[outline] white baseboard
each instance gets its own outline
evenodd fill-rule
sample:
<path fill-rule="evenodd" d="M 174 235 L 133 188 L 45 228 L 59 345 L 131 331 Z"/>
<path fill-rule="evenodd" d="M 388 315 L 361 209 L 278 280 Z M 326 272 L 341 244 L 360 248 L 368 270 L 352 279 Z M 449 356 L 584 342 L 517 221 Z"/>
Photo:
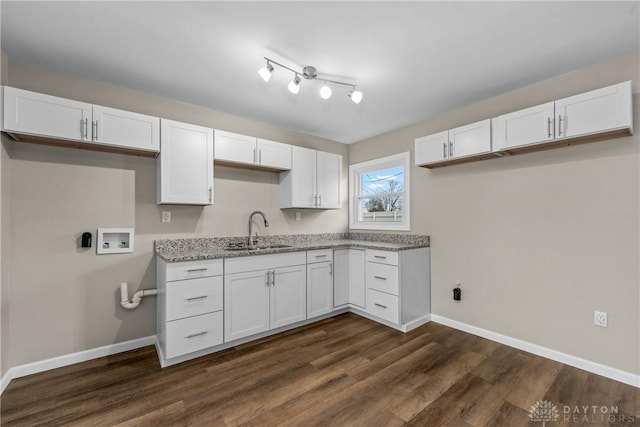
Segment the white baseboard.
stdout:
<path fill-rule="evenodd" d="M 430 319 L 434 322 L 478 336 L 556 361 L 624 383 L 632 386 L 640 388 L 640 375 L 604 365 L 575 356 L 505 335 L 444 317 L 438 315 L 432 314 Z"/>
<path fill-rule="evenodd" d="M 3 376 L 0 382 L 0 394 L 2 394 L 11 381 L 11 380 L 29 375 L 78 363 L 135 349 L 155 344 L 155 336 L 141 338 L 132 340 L 104 346 L 35 362 L 10 368 Z"/>

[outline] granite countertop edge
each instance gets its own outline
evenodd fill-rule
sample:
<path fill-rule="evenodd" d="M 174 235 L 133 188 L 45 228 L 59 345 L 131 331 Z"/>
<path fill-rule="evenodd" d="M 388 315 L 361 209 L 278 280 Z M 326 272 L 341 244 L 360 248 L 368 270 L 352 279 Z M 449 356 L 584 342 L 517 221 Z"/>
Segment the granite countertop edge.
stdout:
<path fill-rule="evenodd" d="M 206 247 L 190 247 L 183 245 L 173 248 L 168 248 L 156 242 L 156 255 L 167 262 L 179 262 L 243 257 L 297 252 L 310 250 L 352 248 L 388 250 L 396 252 L 406 250 L 430 247 L 430 240 L 428 236 L 415 236 L 423 239 L 413 242 L 389 242 L 370 240 L 348 239 L 338 239 L 318 240 L 311 242 L 290 242 L 290 247 L 252 250 L 229 251 L 220 246 Z M 163 243 L 174 241 L 164 240 Z M 190 239 L 183 239 L 184 242 Z"/>

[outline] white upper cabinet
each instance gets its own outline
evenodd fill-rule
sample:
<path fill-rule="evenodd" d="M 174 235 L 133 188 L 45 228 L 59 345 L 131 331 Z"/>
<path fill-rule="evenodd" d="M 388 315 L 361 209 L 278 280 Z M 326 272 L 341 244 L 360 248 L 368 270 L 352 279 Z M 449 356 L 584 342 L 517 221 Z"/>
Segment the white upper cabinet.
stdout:
<path fill-rule="evenodd" d="M 9 87 L 4 87 L 3 101 L 4 105 L 3 130 L 14 135 L 29 135 L 48 140 L 77 141 L 139 152 L 158 153 L 160 142 L 160 118 L 71 100 Z"/>
<path fill-rule="evenodd" d="M 621 83 L 555 101 L 556 127 L 556 137 L 560 138 L 580 136 L 626 128 L 632 130 L 632 110 L 631 81 Z"/>
<path fill-rule="evenodd" d="M 211 205 L 213 201 L 213 177 L 214 173 L 213 156 L 213 129 L 169 120 L 161 119 L 161 151 L 157 161 L 158 189 L 157 204 Z"/>
<path fill-rule="evenodd" d="M 474 156 L 489 153 L 491 150 L 491 120 L 485 120 L 462 126 L 435 134 L 415 139 L 415 161 L 416 165 L 425 165 Z"/>
<path fill-rule="evenodd" d="M 280 174 L 280 208 L 307 208 L 336 209 L 340 208 L 340 185 L 342 166 L 342 155 L 331 154 L 301 147 L 292 146 L 292 170 Z"/>
<path fill-rule="evenodd" d="M 95 105 L 93 105 L 93 143 L 121 147 L 158 152 L 160 149 L 160 118 L 137 113 Z"/>
<path fill-rule="evenodd" d="M 10 133 L 16 133 L 75 141 L 90 141 L 92 137 L 91 129 L 92 119 L 92 104 L 85 103 L 5 86 L 3 90 L 4 105 L 3 130 Z"/>
<path fill-rule="evenodd" d="M 245 135 L 238 134 L 219 130 L 215 130 L 215 160 L 222 163 L 235 164 L 242 166 L 250 166 L 267 169 L 272 169 L 280 171 L 291 169 L 291 145 Z"/>
<path fill-rule="evenodd" d="M 553 140 L 555 136 L 554 123 L 554 102 L 543 104 L 500 116 L 492 120 L 493 142 L 493 150 L 498 151 L 510 148 L 543 143 Z"/>

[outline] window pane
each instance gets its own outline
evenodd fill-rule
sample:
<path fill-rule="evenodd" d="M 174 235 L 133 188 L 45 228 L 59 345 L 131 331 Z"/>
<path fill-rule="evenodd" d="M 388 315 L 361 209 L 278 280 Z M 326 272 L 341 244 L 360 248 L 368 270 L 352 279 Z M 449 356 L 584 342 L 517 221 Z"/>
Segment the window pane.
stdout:
<path fill-rule="evenodd" d="M 359 218 L 360 221 L 369 222 L 402 222 L 403 218 L 403 196 L 382 196 L 380 197 L 370 197 L 361 199 Z"/>
<path fill-rule="evenodd" d="M 361 175 L 360 195 L 371 195 L 383 193 L 402 192 L 404 187 L 404 168 L 400 166 L 396 167 L 368 172 Z"/>

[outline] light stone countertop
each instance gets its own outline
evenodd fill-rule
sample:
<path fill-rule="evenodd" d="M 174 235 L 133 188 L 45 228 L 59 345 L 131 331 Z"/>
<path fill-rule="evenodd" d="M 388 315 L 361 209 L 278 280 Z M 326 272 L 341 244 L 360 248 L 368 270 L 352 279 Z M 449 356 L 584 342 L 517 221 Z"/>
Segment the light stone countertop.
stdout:
<path fill-rule="evenodd" d="M 175 262 L 227 258 L 295 252 L 320 249 L 358 248 L 397 251 L 419 248 L 430 247 L 430 236 L 420 235 L 371 233 L 352 232 L 344 233 L 265 236 L 259 236 L 258 246 L 279 245 L 287 245 L 291 247 L 250 250 L 224 250 L 231 244 L 245 243 L 248 237 L 227 237 L 180 239 L 170 239 L 156 240 L 155 245 L 156 255 L 168 262 Z"/>

